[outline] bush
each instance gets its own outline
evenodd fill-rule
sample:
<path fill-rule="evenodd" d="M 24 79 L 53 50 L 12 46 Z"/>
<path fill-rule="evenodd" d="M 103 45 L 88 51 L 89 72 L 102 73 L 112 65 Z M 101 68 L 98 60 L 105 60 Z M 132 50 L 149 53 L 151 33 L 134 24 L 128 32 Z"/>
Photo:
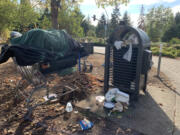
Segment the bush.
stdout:
<path fill-rule="evenodd" d="M 159 48 L 157 47 L 151 47 L 152 54 L 155 55 L 159 55 Z"/>
<path fill-rule="evenodd" d="M 165 49 L 162 53 L 162 56 L 164 56 L 172 58 L 176 58 L 177 56 L 177 52 L 175 51 L 165 51 Z"/>
<path fill-rule="evenodd" d="M 166 46 L 169 44 L 165 42 L 151 42 L 151 46 L 153 47 L 157 47 L 161 45 L 159 44 L 162 44 Z"/>
<path fill-rule="evenodd" d="M 176 44 L 172 45 L 164 44 L 162 54 L 162 56 L 164 56 L 172 58 L 180 57 L 180 45 Z M 152 54 L 155 55 L 159 55 L 159 45 L 157 45 L 161 43 L 154 43 L 152 47 L 151 46 Z"/>
<path fill-rule="evenodd" d="M 172 38 L 169 43 L 172 45 L 173 44 L 180 44 L 180 39 L 178 38 Z"/>
<path fill-rule="evenodd" d="M 8 29 L 4 29 L 2 33 L 0 33 L 0 38 L 1 36 L 0 42 L 6 42 L 10 36 L 10 31 Z"/>
<path fill-rule="evenodd" d="M 180 50 L 177 50 L 177 57 L 180 57 Z"/>

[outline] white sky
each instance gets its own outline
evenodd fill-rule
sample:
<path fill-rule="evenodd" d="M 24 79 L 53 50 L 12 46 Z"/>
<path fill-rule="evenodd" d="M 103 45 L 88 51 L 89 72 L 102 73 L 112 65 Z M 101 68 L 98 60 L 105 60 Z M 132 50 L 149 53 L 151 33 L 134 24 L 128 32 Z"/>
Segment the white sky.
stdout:
<path fill-rule="evenodd" d="M 136 28 L 137 24 L 137 20 L 139 16 L 140 11 L 142 4 L 145 6 L 145 12 L 146 12 L 151 8 L 155 6 L 164 5 L 165 7 L 169 7 L 173 9 L 172 10 L 174 14 L 179 11 L 180 11 L 180 0 L 130 0 L 130 2 L 127 6 L 123 5 L 120 6 L 120 10 L 122 17 L 124 13 L 126 10 L 129 14 L 131 18 L 131 21 Z M 80 4 L 81 11 L 87 16 L 92 17 L 94 15 L 96 15 L 98 19 L 99 19 L 103 12 L 105 15 L 105 10 L 102 8 L 98 8 L 96 5 L 95 0 L 84 0 L 83 3 Z M 113 7 L 106 7 L 106 10 L 108 14 L 109 18 L 110 19 L 112 11 L 113 11 Z M 98 22 L 91 21 L 95 26 L 97 23 Z"/>

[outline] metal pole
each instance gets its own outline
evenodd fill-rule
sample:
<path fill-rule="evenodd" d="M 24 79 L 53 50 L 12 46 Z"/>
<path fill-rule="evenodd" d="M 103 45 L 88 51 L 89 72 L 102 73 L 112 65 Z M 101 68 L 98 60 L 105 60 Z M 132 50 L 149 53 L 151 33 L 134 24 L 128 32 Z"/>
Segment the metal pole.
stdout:
<path fill-rule="evenodd" d="M 104 45 L 106 43 L 107 31 L 107 22 L 105 20 L 104 24 L 104 28 L 105 32 L 104 37 Z"/>
<path fill-rule="evenodd" d="M 162 52 L 163 44 L 160 44 L 159 56 L 158 67 L 157 72 L 157 76 L 160 77 L 160 70 L 161 62 Z"/>
<path fill-rule="evenodd" d="M 78 63 L 79 68 L 79 72 L 81 72 L 81 56 L 79 52 L 79 65 Z"/>

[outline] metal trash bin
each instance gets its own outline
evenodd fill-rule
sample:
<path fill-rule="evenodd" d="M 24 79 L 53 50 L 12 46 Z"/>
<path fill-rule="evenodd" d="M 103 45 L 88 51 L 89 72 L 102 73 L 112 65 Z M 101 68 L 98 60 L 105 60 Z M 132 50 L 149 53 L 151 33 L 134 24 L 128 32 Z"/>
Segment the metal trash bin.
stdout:
<path fill-rule="evenodd" d="M 118 88 L 122 91 L 127 93 L 130 94 L 131 100 L 137 100 L 138 98 L 140 88 L 141 89 L 146 90 L 148 71 L 150 70 L 152 61 L 152 53 L 150 50 L 150 42 L 149 38 L 145 32 L 143 30 L 125 25 L 120 25 L 111 35 L 109 39 L 108 45 L 106 46 L 105 61 L 104 87 L 105 94 L 108 91 L 109 87 L 114 87 Z"/>

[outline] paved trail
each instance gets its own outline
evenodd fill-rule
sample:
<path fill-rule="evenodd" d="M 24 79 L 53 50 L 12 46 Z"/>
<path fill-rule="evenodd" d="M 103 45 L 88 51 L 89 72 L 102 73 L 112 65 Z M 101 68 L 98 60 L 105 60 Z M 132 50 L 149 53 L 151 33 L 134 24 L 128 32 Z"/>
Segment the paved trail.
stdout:
<path fill-rule="evenodd" d="M 172 82 L 176 89 L 176 103 L 174 107 L 175 107 L 174 121 L 176 128 L 178 128 L 180 130 L 180 60 L 175 59 L 165 58 L 163 56 L 161 66 L 161 71 L 168 76 L 168 77 Z M 157 67 L 158 63 L 158 57 L 153 57 L 154 66 Z M 175 130 L 174 135 L 180 135 L 180 131 L 177 130 Z"/>

